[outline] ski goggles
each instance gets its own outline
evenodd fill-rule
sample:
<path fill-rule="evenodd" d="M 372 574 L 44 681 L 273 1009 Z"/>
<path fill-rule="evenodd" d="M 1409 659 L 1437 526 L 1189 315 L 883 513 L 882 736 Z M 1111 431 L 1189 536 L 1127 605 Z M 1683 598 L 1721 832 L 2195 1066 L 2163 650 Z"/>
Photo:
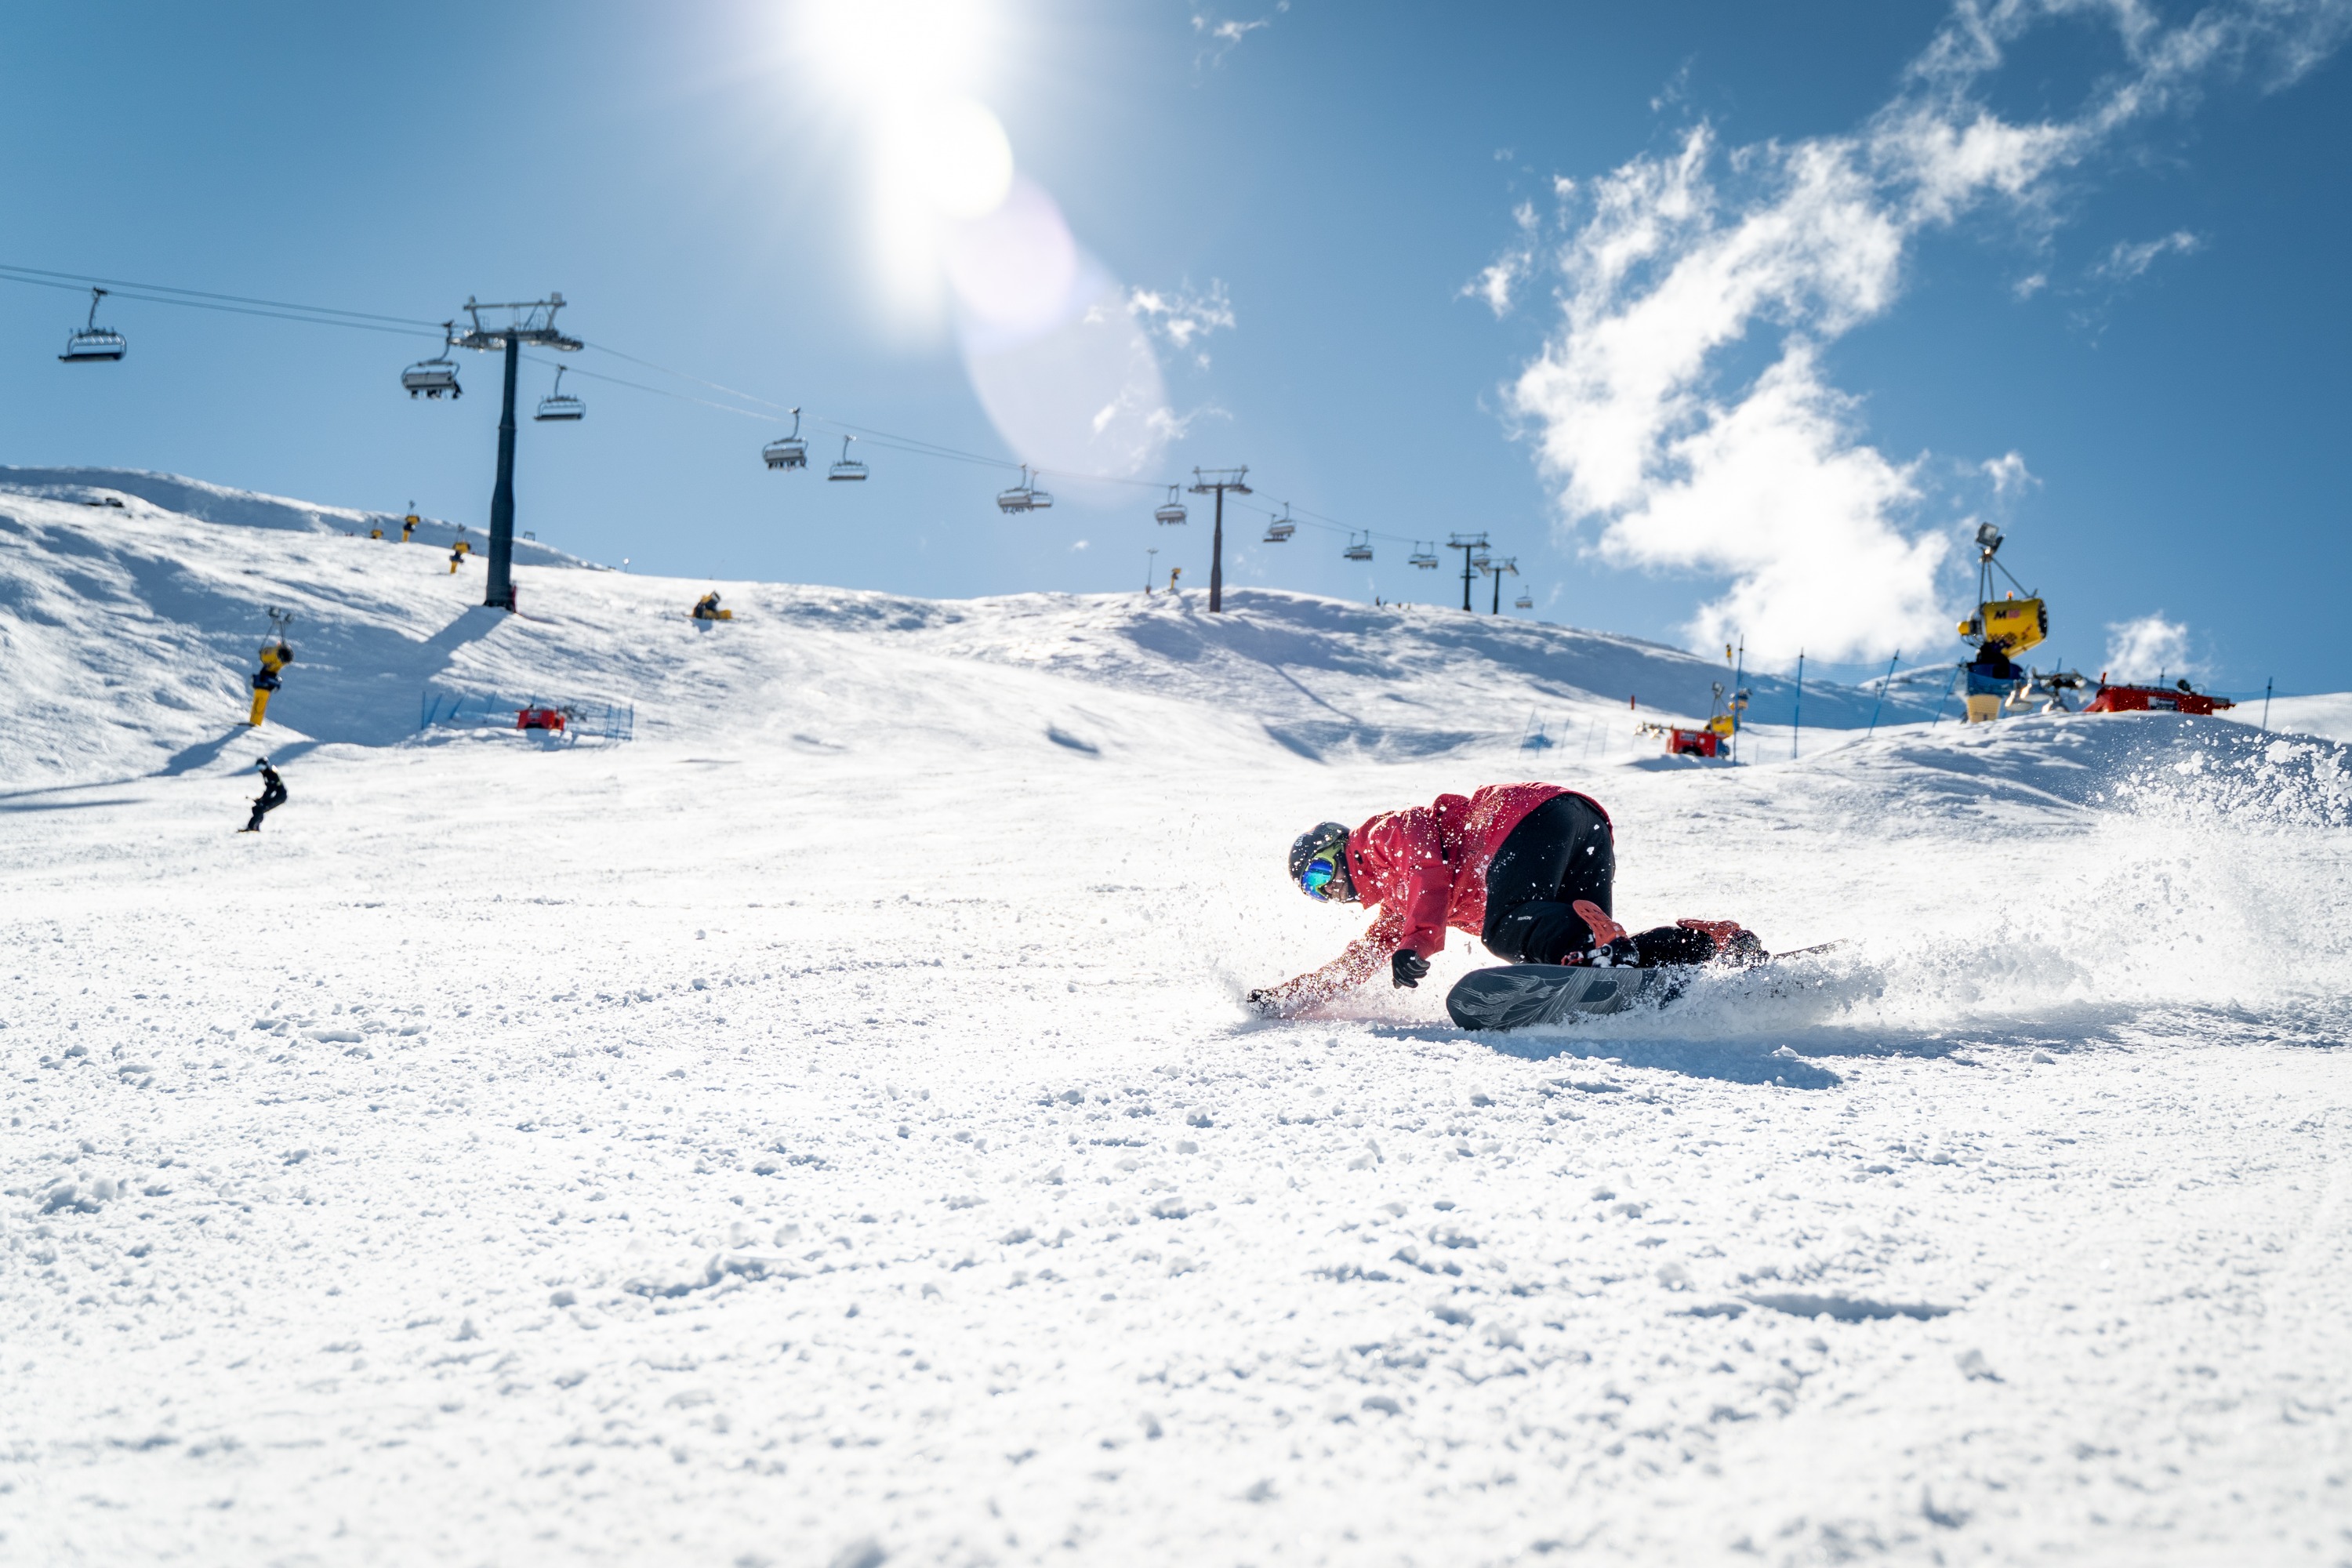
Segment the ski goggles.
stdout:
<path fill-rule="evenodd" d="M 1299 886 L 1307 896 L 1318 901 L 1328 901 L 1332 896 L 1328 886 L 1342 875 L 1344 868 L 1338 849 L 1317 854 L 1301 871 L 1298 879 Z"/>

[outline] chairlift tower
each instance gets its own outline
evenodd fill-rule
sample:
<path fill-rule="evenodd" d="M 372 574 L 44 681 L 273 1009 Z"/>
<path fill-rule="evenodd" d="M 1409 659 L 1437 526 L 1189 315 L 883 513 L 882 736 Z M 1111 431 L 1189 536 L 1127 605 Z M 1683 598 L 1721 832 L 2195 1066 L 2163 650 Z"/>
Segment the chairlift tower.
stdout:
<path fill-rule="evenodd" d="M 1494 557 L 1480 563 L 1480 569 L 1491 574 L 1494 580 L 1494 600 L 1489 614 L 1499 615 L 1501 581 L 1505 574 L 1517 574 L 1515 557 L 1507 558 Z"/>
<path fill-rule="evenodd" d="M 1464 589 L 1463 607 L 1466 614 L 1473 611 L 1472 588 L 1476 573 L 1484 564 L 1483 560 L 1474 566 L 1474 557 L 1483 557 L 1489 547 L 1488 535 L 1482 531 L 1475 534 L 1454 533 L 1451 535 L 1445 547 L 1464 551 L 1463 576 Z"/>
<path fill-rule="evenodd" d="M 556 330 L 553 320 L 566 301 L 558 290 L 541 301 L 486 303 L 469 298 L 464 308 L 472 324 L 467 331 L 448 336 L 448 345 L 483 352 L 504 349 L 503 402 L 499 426 L 496 478 L 490 512 L 488 585 L 484 605 L 512 611 L 516 606 L 511 576 L 514 511 L 513 467 L 516 436 L 516 395 L 520 349 L 526 344 L 577 353 L 584 343 Z M 485 325 L 480 317 L 483 312 L 509 312 L 506 322 Z"/>
<path fill-rule="evenodd" d="M 1246 466 L 1230 469 L 1194 469 L 1195 481 L 1189 489 L 1192 494 L 1214 494 L 1215 500 L 1209 609 L 1211 613 L 1222 613 L 1222 551 L 1223 499 L 1228 491 L 1243 495 L 1254 493 L 1245 482 Z"/>

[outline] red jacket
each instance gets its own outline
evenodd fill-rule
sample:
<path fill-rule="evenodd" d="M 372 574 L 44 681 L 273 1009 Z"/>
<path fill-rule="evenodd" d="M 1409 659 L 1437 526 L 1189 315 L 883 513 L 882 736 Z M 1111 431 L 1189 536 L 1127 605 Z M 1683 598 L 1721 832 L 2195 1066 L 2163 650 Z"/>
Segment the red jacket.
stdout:
<path fill-rule="evenodd" d="M 1388 966 L 1392 953 L 1406 948 L 1425 958 L 1443 949 L 1447 926 L 1476 935 L 1482 933 L 1486 910 L 1487 868 L 1510 832 L 1536 807 L 1557 796 L 1575 793 L 1549 784 L 1523 783 L 1482 787 L 1470 795 L 1443 795 L 1432 805 L 1379 814 L 1350 833 L 1347 844 L 1348 868 L 1360 902 L 1380 909 L 1375 921 L 1333 963 L 1281 988 L 1305 999 L 1325 996 L 1360 983 Z M 1606 811 L 1586 795 L 1581 797 L 1607 820 Z"/>

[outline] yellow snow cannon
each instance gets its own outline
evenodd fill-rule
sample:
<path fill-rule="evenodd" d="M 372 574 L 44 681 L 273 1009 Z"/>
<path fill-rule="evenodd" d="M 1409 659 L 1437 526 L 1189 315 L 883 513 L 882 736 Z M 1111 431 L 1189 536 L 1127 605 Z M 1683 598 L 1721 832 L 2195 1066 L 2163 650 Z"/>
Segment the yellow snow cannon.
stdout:
<path fill-rule="evenodd" d="M 282 638 L 275 646 L 266 645 L 259 651 L 260 670 L 252 678 L 253 698 L 248 721 L 249 726 L 257 727 L 263 724 L 270 695 L 281 686 L 280 672 L 294 661 L 293 652 Z"/>
<path fill-rule="evenodd" d="M 415 531 L 421 521 L 420 517 L 413 511 L 404 517 L 401 542 L 404 543 L 411 542 Z"/>
<path fill-rule="evenodd" d="M 2050 629 L 2046 603 L 2040 597 L 2020 598 L 2012 592 L 2007 598 L 1981 602 L 1976 616 L 1958 624 L 1958 634 L 1969 642 L 2012 657 L 2046 640 Z"/>
<path fill-rule="evenodd" d="M 467 557 L 471 553 L 472 547 L 468 542 L 461 540 L 455 543 L 449 558 L 450 565 L 449 570 L 451 574 L 457 574 L 464 564 Z"/>

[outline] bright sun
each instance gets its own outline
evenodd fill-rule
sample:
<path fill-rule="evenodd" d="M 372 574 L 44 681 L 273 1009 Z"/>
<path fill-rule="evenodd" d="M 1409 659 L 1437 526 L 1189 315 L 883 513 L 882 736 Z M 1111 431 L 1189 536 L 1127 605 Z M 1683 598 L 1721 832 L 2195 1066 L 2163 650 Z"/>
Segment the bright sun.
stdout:
<path fill-rule="evenodd" d="M 995 7 L 985 0 L 803 0 L 796 11 L 801 48 L 823 78 L 845 95 L 865 100 L 921 98 L 971 87 L 987 64 L 996 27 Z"/>

